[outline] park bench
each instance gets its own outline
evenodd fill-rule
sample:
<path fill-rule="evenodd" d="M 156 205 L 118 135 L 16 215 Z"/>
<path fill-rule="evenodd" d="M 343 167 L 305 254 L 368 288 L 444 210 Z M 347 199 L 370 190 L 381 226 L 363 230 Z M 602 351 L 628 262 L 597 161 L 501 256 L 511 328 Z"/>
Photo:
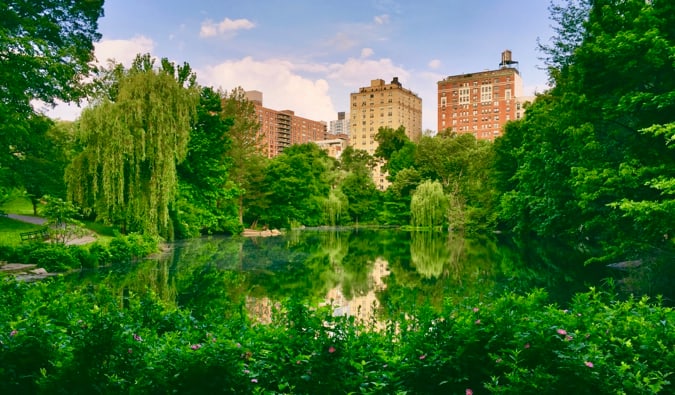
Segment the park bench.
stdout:
<path fill-rule="evenodd" d="M 21 241 L 42 240 L 46 240 L 49 236 L 49 232 L 47 228 L 43 228 L 38 230 L 20 233 Z"/>

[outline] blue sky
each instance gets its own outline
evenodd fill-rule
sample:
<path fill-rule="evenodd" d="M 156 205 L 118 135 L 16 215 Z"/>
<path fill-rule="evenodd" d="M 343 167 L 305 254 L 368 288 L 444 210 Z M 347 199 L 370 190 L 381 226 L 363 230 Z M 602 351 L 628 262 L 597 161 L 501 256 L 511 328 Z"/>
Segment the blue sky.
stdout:
<path fill-rule="evenodd" d="M 518 62 L 526 94 L 544 91 L 547 79 L 537 46 L 537 39 L 547 43 L 552 35 L 547 0 L 311 0 L 224 0 L 219 1 L 139 0 L 107 0 L 104 15 L 99 24 L 102 40 L 96 44 L 96 58 L 102 63 L 111 58 L 126 65 L 138 53 L 150 53 L 156 57 L 166 57 L 175 62 L 188 62 L 196 72 L 200 84 L 228 90 L 240 86 L 247 90 L 262 90 L 264 106 L 278 110 L 291 109 L 298 115 L 315 120 L 335 120 L 337 111 L 348 111 L 349 95 L 379 77 L 388 82 L 396 75 L 405 87 L 418 94 L 423 100 L 423 129 L 436 130 L 436 83 L 446 76 L 497 68 L 502 50 L 510 49 Z M 80 111 L 73 107 L 59 106 L 48 115 L 73 120 Z"/>

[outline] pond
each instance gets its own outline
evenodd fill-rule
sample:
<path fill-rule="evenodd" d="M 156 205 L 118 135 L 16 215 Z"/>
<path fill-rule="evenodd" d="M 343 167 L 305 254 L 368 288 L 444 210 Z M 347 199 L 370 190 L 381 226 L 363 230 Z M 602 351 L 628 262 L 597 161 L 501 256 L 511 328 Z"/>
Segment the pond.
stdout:
<path fill-rule="evenodd" d="M 312 305 L 332 304 L 335 313 L 369 319 L 376 313 L 379 318 L 407 312 L 413 306 L 422 304 L 438 307 L 446 300 L 461 300 L 467 297 L 479 300 L 508 292 L 524 293 L 534 288 L 545 288 L 552 301 L 563 305 L 577 292 L 606 283 L 610 277 L 618 292 L 626 293 L 663 293 L 652 270 L 621 271 L 603 266 L 584 267 L 581 253 L 553 245 L 534 242 L 519 246 L 492 236 L 467 238 L 451 233 L 427 232 L 409 232 L 396 229 L 293 230 L 277 237 L 208 237 L 172 243 L 169 252 L 135 264 L 117 266 L 111 269 L 83 272 L 70 277 L 75 284 L 106 283 L 122 300 L 130 293 L 140 293 L 150 290 L 166 301 L 196 310 L 207 309 L 211 305 L 241 301 L 242 307 L 262 321 L 266 321 L 276 303 L 290 298 Z"/>

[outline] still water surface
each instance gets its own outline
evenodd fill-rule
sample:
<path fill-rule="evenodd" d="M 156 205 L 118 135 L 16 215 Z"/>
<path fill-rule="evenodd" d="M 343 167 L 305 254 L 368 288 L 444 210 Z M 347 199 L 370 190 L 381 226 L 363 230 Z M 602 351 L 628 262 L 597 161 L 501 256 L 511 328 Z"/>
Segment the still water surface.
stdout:
<path fill-rule="evenodd" d="M 642 292 L 644 279 L 635 280 L 630 274 L 605 267 L 584 267 L 582 255 L 547 244 L 516 245 L 493 238 L 466 238 L 450 233 L 410 232 L 392 229 L 347 229 L 342 230 L 309 230 L 293 231 L 281 236 L 264 238 L 224 237 L 209 237 L 179 242 L 172 245 L 170 251 L 156 258 L 131 265 L 118 266 L 111 270 L 84 272 L 73 277 L 74 283 L 104 282 L 120 296 L 151 290 L 165 300 L 187 308 L 203 307 L 236 299 L 245 300 L 248 311 L 263 320 L 267 318 L 276 302 L 292 298 L 313 305 L 332 304 L 336 313 L 368 319 L 375 313 L 381 317 L 397 314 L 417 304 L 439 306 L 443 301 L 468 297 L 482 299 L 509 292 L 524 293 L 534 288 L 545 288 L 552 301 L 564 305 L 574 293 L 602 284 L 612 276 L 623 292 Z M 233 277 L 222 276 L 229 272 Z"/>

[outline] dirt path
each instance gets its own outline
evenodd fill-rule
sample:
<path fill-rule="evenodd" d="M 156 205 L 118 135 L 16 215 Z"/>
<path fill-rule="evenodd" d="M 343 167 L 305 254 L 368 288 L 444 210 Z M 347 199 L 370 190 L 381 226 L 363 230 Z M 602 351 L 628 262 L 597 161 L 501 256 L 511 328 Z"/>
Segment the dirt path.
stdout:
<path fill-rule="evenodd" d="M 37 225 L 43 225 L 46 223 L 46 219 L 41 217 L 32 216 L 15 214 L 7 214 L 8 218 L 14 219 L 20 221 Z M 96 235 L 89 231 L 89 234 L 75 239 L 70 240 L 65 244 L 70 245 L 80 245 L 92 243 L 96 241 L 97 239 Z"/>
<path fill-rule="evenodd" d="M 15 214 L 7 214 L 8 218 L 14 219 L 20 221 L 34 224 L 38 225 L 42 225 L 46 222 L 46 218 L 32 216 Z"/>

